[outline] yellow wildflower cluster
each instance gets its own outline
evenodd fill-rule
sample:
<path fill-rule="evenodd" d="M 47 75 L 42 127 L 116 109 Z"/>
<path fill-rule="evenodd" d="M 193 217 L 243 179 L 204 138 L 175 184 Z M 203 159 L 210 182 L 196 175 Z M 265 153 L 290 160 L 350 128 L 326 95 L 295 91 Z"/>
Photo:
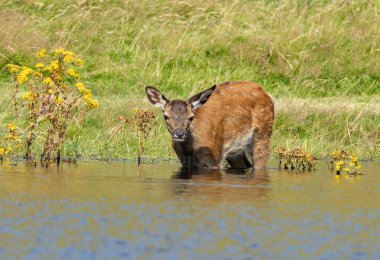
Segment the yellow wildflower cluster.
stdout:
<path fill-rule="evenodd" d="M 59 105 L 63 105 L 65 100 L 63 98 L 60 94 L 56 99 L 56 103 Z"/>
<path fill-rule="evenodd" d="M 51 69 L 54 70 L 58 70 L 59 68 L 59 64 L 57 60 L 53 60 L 50 64 Z"/>
<path fill-rule="evenodd" d="M 38 78 L 42 76 L 41 72 L 37 71 L 35 71 L 32 69 L 28 67 L 24 66 L 21 67 L 17 65 L 13 64 L 9 64 L 6 66 L 9 72 L 13 74 L 16 74 L 16 79 L 19 84 L 22 84 L 28 82 L 30 78 L 28 77 L 31 75 Z M 42 67 L 45 66 L 41 63 L 39 63 L 34 66 L 38 69 L 44 68 Z"/>
<path fill-rule="evenodd" d="M 9 135 L 8 135 L 7 139 L 12 140 L 18 140 L 19 138 L 17 133 L 17 129 L 14 123 L 10 123 L 8 126 L 9 131 Z"/>
<path fill-rule="evenodd" d="M 54 55 L 54 56 L 58 56 L 64 53 L 65 49 L 64 51 L 64 48 L 60 47 L 56 49 L 55 48 Z"/>
<path fill-rule="evenodd" d="M 0 161 L 2 161 L 6 155 L 8 155 L 12 152 L 12 148 L 9 146 L 8 146 L 4 148 L 2 147 L 0 147 Z"/>
<path fill-rule="evenodd" d="M 21 143 L 21 141 L 17 133 L 17 129 L 14 123 L 10 123 L 8 126 L 9 132 L 8 136 L 1 139 L 0 142 L 0 161 L 2 161 L 8 156 L 9 156 L 14 149 L 13 150 L 13 146 L 15 149 L 20 147 Z"/>
<path fill-rule="evenodd" d="M 16 129 L 16 127 L 14 123 L 10 123 L 8 126 L 9 130 L 11 131 L 15 131 Z"/>
<path fill-rule="evenodd" d="M 44 64 L 42 63 L 37 63 L 35 66 L 35 68 L 40 69 L 40 68 L 44 68 Z"/>
<path fill-rule="evenodd" d="M 300 170 L 304 171 L 308 170 L 309 171 L 315 170 L 315 165 L 316 163 L 313 156 L 308 152 L 305 151 L 300 148 L 286 149 L 282 147 L 278 149 L 279 161 L 279 168 L 282 169 L 282 165 L 285 170 L 292 170 L 297 169 L 299 172 Z"/>
<path fill-rule="evenodd" d="M 83 99 L 85 103 L 89 108 L 93 109 L 98 107 L 99 106 L 99 102 L 98 101 L 93 99 L 92 96 L 91 91 L 87 89 L 84 92 L 84 94 Z"/>
<path fill-rule="evenodd" d="M 83 93 L 86 89 L 83 83 L 79 82 L 78 81 L 75 85 L 77 89 L 80 93 Z"/>
<path fill-rule="evenodd" d="M 83 66 L 84 65 L 84 61 L 81 59 L 78 58 L 74 60 L 74 63 L 79 66 Z"/>
<path fill-rule="evenodd" d="M 54 56 L 66 63 L 70 63 L 77 66 L 81 66 L 84 64 L 83 60 L 75 57 L 75 53 L 74 53 L 70 51 L 66 51 L 64 48 L 60 47 L 61 48 L 58 48 L 53 52 Z"/>
<path fill-rule="evenodd" d="M 75 59 L 75 54 L 73 52 L 69 51 L 64 51 L 63 54 L 64 58 L 63 56 L 63 61 L 66 62 L 73 62 Z"/>
<path fill-rule="evenodd" d="M 35 100 L 36 98 L 36 94 L 31 92 L 32 91 L 27 91 L 29 92 L 26 92 L 21 96 L 23 100 L 27 100 L 30 101 L 30 102 Z"/>
<path fill-rule="evenodd" d="M 54 86 L 55 85 L 53 81 L 50 77 L 48 77 L 44 79 L 43 82 L 46 86 Z"/>
<path fill-rule="evenodd" d="M 15 82 L 13 96 L 15 107 L 20 114 L 27 120 L 28 125 L 25 132 L 26 140 L 26 158 L 33 158 L 32 151 L 32 145 L 40 140 L 45 139 L 45 145 L 42 145 L 43 151 L 40 153 L 41 161 L 47 162 L 53 160 L 59 162 L 60 158 L 53 158 L 54 155 L 60 156 L 60 150 L 69 126 L 69 121 L 75 116 L 80 113 L 80 117 L 84 117 L 86 113 L 81 113 L 81 108 L 88 107 L 92 109 L 99 107 L 99 102 L 93 98 L 90 89 L 87 89 L 83 83 L 78 82 L 81 76 L 77 68 L 84 64 L 83 60 L 78 58 L 75 53 L 68 51 L 63 48 L 58 48 L 48 53 L 45 49 L 41 49 L 36 55 L 40 60 L 31 68 L 14 64 L 7 64 L 7 70 L 14 75 Z M 10 134 L 7 140 L 12 140 L 17 136 Z M 8 151 L 5 146 L 0 143 L 4 153 Z M 28 102 L 19 102 L 20 99 Z M 45 122 L 40 124 L 41 120 Z"/>
<path fill-rule="evenodd" d="M 46 50 L 45 49 L 41 49 L 37 54 L 36 56 L 40 58 L 44 58 L 46 55 Z"/>
<path fill-rule="evenodd" d="M 93 99 L 92 95 L 91 90 L 87 89 L 84 85 L 83 83 L 79 82 L 78 81 L 75 85 L 77 89 L 80 93 L 83 93 L 83 99 L 85 103 L 89 108 L 93 109 L 98 107 L 99 106 L 99 102 L 98 101 Z"/>
<path fill-rule="evenodd" d="M 80 77 L 80 76 L 74 69 L 70 69 L 66 72 L 68 72 L 68 75 L 74 78 L 79 79 Z"/>
<path fill-rule="evenodd" d="M 336 151 L 331 152 L 329 158 L 330 156 L 330 169 L 335 170 L 337 175 L 340 175 L 342 171 L 345 173 L 352 175 L 356 175 L 360 174 L 361 165 L 358 161 L 358 157 L 355 155 L 348 152 L 344 150 L 340 151 L 334 150 Z"/>
<path fill-rule="evenodd" d="M 9 72 L 11 73 L 15 73 L 19 72 L 21 68 L 20 67 L 20 66 L 13 64 L 7 64 L 6 66 Z"/>
<path fill-rule="evenodd" d="M 43 68 L 43 71 L 47 73 L 51 73 L 53 70 L 51 66 L 47 66 Z"/>
<path fill-rule="evenodd" d="M 23 66 L 21 70 L 18 74 L 17 76 L 17 80 L 19 84 L 22 84 L 28 81 L 29 80 L 29 76 L 33 71 L 33 70 L 27 67 Z"/>

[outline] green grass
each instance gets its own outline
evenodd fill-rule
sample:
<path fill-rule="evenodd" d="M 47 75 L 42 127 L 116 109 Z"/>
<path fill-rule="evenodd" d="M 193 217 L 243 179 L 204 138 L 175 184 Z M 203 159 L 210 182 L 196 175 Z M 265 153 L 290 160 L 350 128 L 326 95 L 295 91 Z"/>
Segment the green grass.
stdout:
<path fill-rule="evenodd" d="M 64 151 L 66 156 L 71 155 L 86 157 L 119 158 L 136 158 L 138 144 L 134 134 L 127 130 L 110 140 L 107 136 L 107 130 L 116 124 L 119 114 L 127 115 L 134 107 L 150 107 L 145 97 L 144 86 L 155 85 L 170 97 L 187 97 L 218 82 L 237 80 L 251 80 L 259 83 L 278 100 L 279 109 L 274 130 L 273 147 L 286 146 L 301 146 L 320 156 L 324 156 L 334 149 L 348 148 L 356 151 L 361 158 L 380 159 L 379 129 L 380 61 L 380 1 L 357 1 L 268 1 L 169 1 L 165 0 L 145 1 L 26 1 L 1 1 L 0 6 L 0 39 L 0 86 L 2 93 L 0 111 L 0 124 L 4 125 L 12 119 L 9 103 L 9 78 L 3 67 L 8 63 L 32 65 L 36 60 L 34 54 L 41 48 L 52 49 L 62 46 L 80 55 L 86 62 L 84 77 L 96 97 L 101 101 L 99 109 L 92 111 L 88 119 L 73 126 L 69 131 Z M 148 141 L 146 157 L 175 157 L 170 147 L 170 139 L 159 115 L 157 124 Z M 302 109 L 302 116 L 288 104 L 290 99 L 306 105 L 307 109 Z M 370 104 L 374 108 L 362 114 L 360 105 L 353 109 L 343 104 Z M 336 107 L 336 111 L 316 109 L 328 99 L 327 106 Z"/>

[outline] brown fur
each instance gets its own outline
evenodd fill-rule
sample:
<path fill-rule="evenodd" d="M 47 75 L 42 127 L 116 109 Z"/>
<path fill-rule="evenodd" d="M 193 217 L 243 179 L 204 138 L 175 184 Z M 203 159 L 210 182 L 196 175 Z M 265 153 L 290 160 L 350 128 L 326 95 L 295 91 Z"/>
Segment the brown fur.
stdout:
<path fill-rule="evenodd" d="M 246 152 L 251 158 L 255 169 L 260 169 L 265 168 L 269 154 L 269 148 L 272 131 L 272 126 L 274 118 L 274 106 L 271 97 L 258 85 L 253 82 L 228 82 L 217 85 L 215 89 L 205 104 L 194 110 L 191 110 L 191 105 L 188 101 L 182 108 L 177 108 L 177 110 L 186 111 L 185 114 L 179 115 L 172 109 L 180 101 L 168 101 L 163 110 L 170 117 L 167 121 L 169 131 L 172 133 L 175 127 L 180 127 L 188 130 L 189 134 L 188 139 L 184 142 L 179 142 L 173 141 L 173 147 L 181 162 L 184 167 L 209 168 L 220 168 L 223 160 L 226 159 L 232 168 L 246 168 L 251 166 L 246 157 Z M 190 124 L 187 120 L 181 121 L 179 117 L 187 119 L 194 116 L 193 122 Z M 177 120 L 173 119 L 177 116 Z"/>

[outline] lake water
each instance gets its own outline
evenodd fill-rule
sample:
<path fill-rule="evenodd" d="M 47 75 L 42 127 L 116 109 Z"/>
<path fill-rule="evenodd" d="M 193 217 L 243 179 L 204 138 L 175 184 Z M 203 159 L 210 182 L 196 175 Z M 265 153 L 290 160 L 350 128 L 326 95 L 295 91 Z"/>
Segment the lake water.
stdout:
<path fill-rule="evenodd" d="M 364 176 L 344 177 L 338 178 L 327 170 L 327 162 L 319 162 L 315 173 L 295 173 L 280 171 L 275 168 L 253 174 L 249 171 L 237 172 L 219 171 L 187 173 L 179 171 L 179 165 L 175 163 L 143 164 L 140 170 L 134 164 L 91 161 L 51 169 L 31 168 L 20 163 L 16 166 L 0 166 L 0 259 L 246 259 L 259 258 L 269 259 L 278 258 L 297 259 L 302 258 L 325 259 L 380 259 L 380 163 L 363 163 Z"/>

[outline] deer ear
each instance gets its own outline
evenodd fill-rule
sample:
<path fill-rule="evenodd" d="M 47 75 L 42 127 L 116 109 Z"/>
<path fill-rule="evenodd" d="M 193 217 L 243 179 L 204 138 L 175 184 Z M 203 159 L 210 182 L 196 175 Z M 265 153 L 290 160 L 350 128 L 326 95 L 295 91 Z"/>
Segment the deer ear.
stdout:
<path fill-rule="evenodd" d="M 198 108 L 207 102 L 213 91 L 215 90 L 216 86 L 215 84 L 214 86 L 195 95 L 188 99 L 188 101 L 191 105 L 193 111 L 194 110 Z"/>
<path fill-rule="evenodd" d="M 147 95 L 149 100 L 153 105 L 162 109 L 163 110 L 165 106 L 168 101 L 168 99 L 160 93 L 160 91 L 153 87 L 147 86 L 145 89 Z"/>

